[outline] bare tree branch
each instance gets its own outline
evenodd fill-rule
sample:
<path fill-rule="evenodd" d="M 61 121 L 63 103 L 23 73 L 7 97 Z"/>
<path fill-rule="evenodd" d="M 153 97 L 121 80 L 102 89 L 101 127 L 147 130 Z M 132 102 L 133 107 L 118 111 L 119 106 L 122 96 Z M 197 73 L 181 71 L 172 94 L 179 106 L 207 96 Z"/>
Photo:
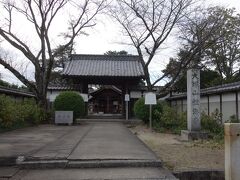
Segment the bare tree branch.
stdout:
<path fill-rule="evenodd" d="M 95 26 L 96 22 L 96 16 L 103 11 L 106 6 L 106 0 L 84 0 L 80 2 L 72 0 L 24 0 L 20 1 L 5 0 L 0 3 L 4 8 L 8 18 L 4 19 L 6 26 L 0 26 L 0 36 L 13 47 L 20 52 L 34 65 L 35 71 L 35 78 L 36 84 L 29 81 L 10 64 L 9 65 L 5 59 L 0 59 L 0 64 L 9 70 L 21 81 L 35 92 L 38 101 L 44 106 L 46 105 L 46 96 L 47 88 L 55 60 L 55 56 L 60 53 L 52 50 L 54 49 L 49 32 L 54 20 L 62 10 L 63 13 L 65 7 L 71 8 L 80 13 L 72 18 L 68 26 L 69 31 L 65 33 L 64 43 L 57 46 L 59 51 L 63 51 L 73 45 L 75 38 L 81 34 L 82 34 L 84 29 Z M 15 19 L 13 15 L 17 15 L 30 23 L 34 27 L 38 41 L 38 50 L 32 48 L 25 42 L 23 36 L 17 34 L 13 23 Z"/>
<path fill-rule="evenodd" d="M 124 31 L 127 35 L 136 49 L 140 58 L 144 71 L 147 84 L 149 90 L 151 90 L 153 85 L 150 79 L 150 74 L 148 68 L 153 59 L 157 53 L 157 51 L 160 47 L 166 40 L 169 36 L 172 31 L 184 16 L 187 12 L 188 8 L 191 4 L 193 0 L 141 0 L 143 1 L 135 0 L 117 0 L 117 5 L 110 8 L 110 15 L 122 26 Z M 165 77 L 158 80 L 159 81 Z"/>

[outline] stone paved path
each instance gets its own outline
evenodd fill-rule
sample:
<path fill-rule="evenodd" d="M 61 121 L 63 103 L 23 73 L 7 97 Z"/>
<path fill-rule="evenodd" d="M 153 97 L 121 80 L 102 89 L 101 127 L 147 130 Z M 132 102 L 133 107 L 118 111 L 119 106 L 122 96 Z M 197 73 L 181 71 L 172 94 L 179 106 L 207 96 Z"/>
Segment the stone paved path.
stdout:
<path fill-rule="evenodd" d="M 90 162 L 99 164 L 99 162 L 121 162 L 117 168 L 106 168 L 99 166 L 99 168 L 77 169 L 68 168 L 60 169 L 55 168 L 50 170 L 49 169 L 21 170 L 11 176 L 14 179 L 127 179 L 131 178 L 144 179 L 175 179 L 168 171 L 160 167 L 156 168 L 157 167 L 121 167 L 122 162 L 126 162 L 130 163 L 143 160 L 150 161 L 159 161 L 154 153 L 122 124 L 120 123 L 93 123 L 77 126 L 60 126 L 48 125 L 32 128 L 28 128 L 11 132 L 0 134 L 0 160 L 5 158 L 23 156 L 28 160 L 27 163 L 32 162 L 36 162 L 56 160 L 60 160 L 83 163 Z M 1 177 L 1 167 L 0 169 L 0 179 Z"/>
<path fill-rule="evenodd" d="M 118 123 L 102 123 L 100 124 L 92 124 L 91 127 L 79 144 L 74 150 L 68 158 L 69 159 L 126 159 L 155 159 L 157 158 L 153 152 L 151 151 L 135 136 L 122 124 Z"/>

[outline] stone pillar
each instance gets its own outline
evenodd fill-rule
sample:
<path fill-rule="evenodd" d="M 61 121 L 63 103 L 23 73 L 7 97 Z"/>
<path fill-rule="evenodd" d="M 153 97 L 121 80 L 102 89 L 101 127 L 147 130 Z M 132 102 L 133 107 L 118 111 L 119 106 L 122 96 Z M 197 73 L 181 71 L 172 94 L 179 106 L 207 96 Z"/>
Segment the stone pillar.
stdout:
<path fill-rule="evenodd" d="M 188 130 L 191 131 L 200 131 L 201 129 L 200 110 L 200 69 L 191 69 L 187 71 L 187 118 Z"/>
<path fill-rule="evenodd" d="M 187 72 L 187 126 L 188 130 L 183 130 L 181 131 L 181 135 L 183 140 L 187 140 L 206 139 L 207 137 L 207 133 L 200 132 L 201 128 L 201 119 L 200 114 L 201 116 L 200 103 L 200 69 L 189 69 Z"/>
<path fill-rule="evenodd" d="M 239 180 L 240 176 L 240 123 L 225 123 L 224 127 L 225 133 L 225 180 Z"/>

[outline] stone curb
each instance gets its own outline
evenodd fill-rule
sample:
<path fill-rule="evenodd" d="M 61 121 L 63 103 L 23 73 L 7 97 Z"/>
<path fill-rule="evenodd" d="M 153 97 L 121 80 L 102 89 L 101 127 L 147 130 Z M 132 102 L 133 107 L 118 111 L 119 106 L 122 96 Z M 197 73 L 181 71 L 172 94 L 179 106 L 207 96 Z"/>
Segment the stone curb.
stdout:
<path fill-rule="evenodd" d="M 26 161 L 18 162 L 17 164 L 19 168 L 24 169 L 37 169 L 56 168 L 107 168 L 126 167 L 162 167 L 162 162 L 159 160 L 38 160 L 32 161 L 34 160 L 30 161 Z"/>
<path fill-rule="evenodd" d="M 173 172 L 174 176 L 182 180 L 200 180 L 204 179 L 219 180 L 223 180 L 225 179 L 225 175 L 223 170 L 211 170 L 206 169 L 202 170 L 193 170 L 177 171 Z"/>
<path fill-rule="evenodd" d="M 5 166 L 11 166 L 16 165 L 16 158 L 18 158 L 14 156 L 10 157 L 12 156 L 8 157 L 0 157 L 0 167 Z"/>
<path fill-rule="evenodd" d="M 28 161 L 18 162 L 17 165 L 20 169 L 39 169 L 56 168 L 65 168 L 67 165 L 68 161 L 66 160 L 40 160 L 38 161 Z"/>
<path fill-rule="evenodd" d="M 81 119 L 75 124 L 88 123 L 116 123 L 131 124 L 139 124 L 143 122 L 140 120 L 133 120 L 117 119 Z"/>
<path fill-rule="evenodd" d="M 67 168 L 104 168 L 129 167 L 162 167 L 162 165 L 161 161 L 155 160 L 95 160 L 93 161 L 69 161 Z"/>

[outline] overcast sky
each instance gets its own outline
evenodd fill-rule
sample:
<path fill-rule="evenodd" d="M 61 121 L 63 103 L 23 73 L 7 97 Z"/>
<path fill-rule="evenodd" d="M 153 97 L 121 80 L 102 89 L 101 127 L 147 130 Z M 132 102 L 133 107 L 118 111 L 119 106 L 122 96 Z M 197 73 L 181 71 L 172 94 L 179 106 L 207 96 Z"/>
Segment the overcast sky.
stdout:
<path fill-rule="evenodd" d="M 75 48 L 77 53 L 82 54 L 102 54 L 109 50 L 117 50 L 115 51 L 125 50 L 132 54 L 136 54 L 135 49 L 129 46 L 128 46 L 122 44 L 120 43 L 125 41 L 125 39 L 122 35 L 119 26 L 108 19 L 104 18 L 92 29 L 87 31 L 89 35 L 85 36 L 81 36 L 77 39 L 77 43 Z M 161 59 L 161 61 L 155 61 L 150 67 L 152 72 L 156 74 L 161 71 L 161 69 L 165 66 L 168 61 L 169 57 L 174 57 L 176 53 L 177 48 L 175 43 L 171 37 L 165 44 L 164 48 L 160 50 L 160 51 L 157 57 Z M 235 7 L 240 14 L 240 5 L 239 0 L 209 0 L 205 2 L 208 5 L 222 5 L 228 7 Z M 9 82 L 21 85 L 21 82 L 14 77 L 11 73 L 6 70 L 0 65 L 0 73 L 3 79 Z M 29 77 L 33 76 L 33 69 L 29 65 L 28 74 Z M 20 27 L 22 26 L 23 30 L 27 32 L 27 27 L 20 22 Z"/>

